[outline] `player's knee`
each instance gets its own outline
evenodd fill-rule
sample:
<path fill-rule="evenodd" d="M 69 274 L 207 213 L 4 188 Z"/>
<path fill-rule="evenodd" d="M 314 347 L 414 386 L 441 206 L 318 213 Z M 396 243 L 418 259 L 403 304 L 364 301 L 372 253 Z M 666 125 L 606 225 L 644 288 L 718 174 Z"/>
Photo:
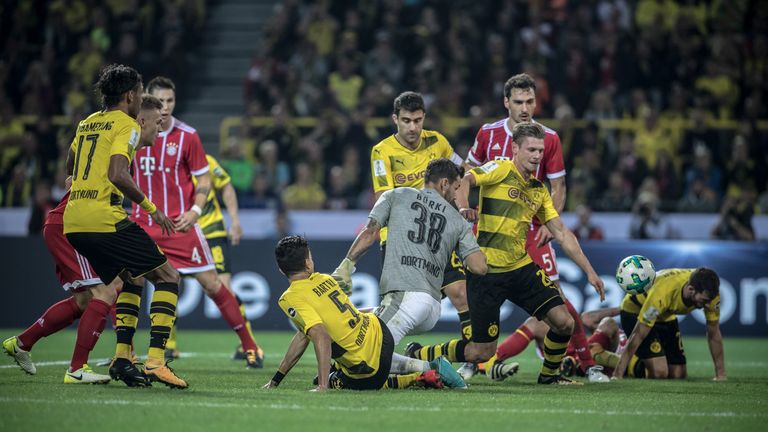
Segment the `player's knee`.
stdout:
<path fill-rule="evenodd" d="M 110 305 L 114 304 L 117 298 L 118 294 L 116 288 L 112 285 L 107 286 L 105 285 L 99 285 L 91 289 L 91 292 L 94 298 L 104 302 Z"/>
<path fill-rule="evenodd" d="M 86 290 L 82 292 L 77 292 L 73 294 L 77 306 L 81 312 L 85 310 L 89 302 L 93 296 L 89 290 Z"/>
<path fill-rule="evenodd" d="M 646 377 L 652 379 L 667 379 L 669 376 L 669 372 L 667 368 L 648 368 L 646 372 Z"/>
<path fill-rule="evenodd" d="M 573 319 L 570 315 L 566 315 L 568 316 L 562 318 L 557 322 L 553 324 L 552 330 L 556 333 L 562 335 L 571 335 L 573 331 L 575 323 Z"/>

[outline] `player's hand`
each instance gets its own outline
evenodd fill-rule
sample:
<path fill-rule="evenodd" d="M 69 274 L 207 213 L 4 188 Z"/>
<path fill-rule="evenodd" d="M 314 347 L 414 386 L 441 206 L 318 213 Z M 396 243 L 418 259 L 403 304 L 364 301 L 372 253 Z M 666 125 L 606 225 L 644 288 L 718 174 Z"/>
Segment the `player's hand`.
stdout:
<path fill-rule="evenodd" d="M 185 232 L 192 228 L 200 216 L 194 211 L 190 210 L 185 212 L 175 219 L 174 222 L 175 223 L 174 228 L 178 231 Z"/>
<path fill-rule="evenodd" d="M 459 211 L 462 216 L 468 221 L 473 223 L 477 221 L 478 215 L 477 210 L 476 210 L 472 208 L 461 208 Z"/>
<path fill-rule="evenodd" d="M 232 246 L 236 246 L 239 244 L 242 237 L 243 231 L 239 221 L 232 221 L 229 231 L 229 235 Z"/>
<path fill-rule="evenodd" d="M 604 283 L 600 277 L 596 273 L 592 272 L 588 277 L 589 283 L 594 287 L 596 291 L 600 296 L 601 302 L 605 300 L 605 292 Z"/>
<path fill-rule="evenodd" d="M 356 268 L 353 262 L 347 258 L 345 258 L 334 271 L 331 276 L 338 282 L 340 287 L 345 294 L 350 295 L 353 287 L 351 278 L 351 274 L 355 272 Z"/>
<path fill-rule="evenodd" d="M 161 227 L 162 234 L 167 235 L 171 235 L 176 231 L 173 224 L 169 218 L 160 210 L 156 210 L 151 216 L 154 222 Z"/>
<path fill-rule="evenodd" d="M 542 225 L 538 231 L 534 239 L 537 243 L 537 247 L 541 247 L 552 240 L 554 237 L 551 232 L 546 226 Z"/>

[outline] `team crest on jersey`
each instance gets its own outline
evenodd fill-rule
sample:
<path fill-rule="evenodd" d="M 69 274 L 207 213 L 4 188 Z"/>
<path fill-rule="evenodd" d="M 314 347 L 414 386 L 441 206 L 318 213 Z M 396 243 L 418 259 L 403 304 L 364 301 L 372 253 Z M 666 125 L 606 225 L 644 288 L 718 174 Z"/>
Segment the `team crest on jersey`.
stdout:
<path fill-rule="evenodd" d="M 166 144 L 166 153 L 170 156 L 174 156 L 177 154 L 178 150 L 178 144 L 173 142 L 171 142 Z"/>

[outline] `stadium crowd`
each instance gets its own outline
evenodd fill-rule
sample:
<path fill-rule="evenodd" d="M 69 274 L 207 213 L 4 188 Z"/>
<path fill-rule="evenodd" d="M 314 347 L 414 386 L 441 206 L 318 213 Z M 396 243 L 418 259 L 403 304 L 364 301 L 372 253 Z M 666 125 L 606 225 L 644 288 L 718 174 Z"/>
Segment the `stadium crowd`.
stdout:
<path fill-rule="evenodd" d="M 501 0 L 482 2 L 455 0 L 449 8 L 430 0 L 328 1 L 283 0 L 277 4 L 261 39 L 257 40 L 252 67 L 245 72 L 243 126 L 221 146 L 221 163 L 231 174 L 243 208 L 320 209 L 370 208 L 373 200 L 368 158 L 371 146 L 394 131 L 390 122 L 373 124 L 369 119 L 390 116 L 393 97 L 407 89 L 424 94 L 428 112 L 426 128 L 444 132 L 460 156 L 465 156 L 483 122 L 505 117 L 502 89 L 505 79 L 518 72 L 528 72 L 537 79 L 537 117 L 560 134 L 566 160 L 570 212 L 583 203 L 595 211 L 631 211 L 637 216 L 637 236 L 673 236 L 662 228 L 645 229 L 664 212 L 722 212 L 723 226 L 712 234 L 734 239 L 755 212 L 768 213 L 768 130 L 758 128 L 758 120 L 766 118 L 765 101 L 768 96 L 768 10 L 751 1 L 645 0 L 539 1 Z M 58 0 L 29 14 L 34 2 L 17 2 L 0 27 L 3 52 L 0 67 L 0 173 L 3 206 L 27 206 L 46 201 L 47 183 L 54 185 L 51 197 L 61 196 L 61 149 L 68 145 L 72 127 L 53 132 L 46 115 L 67 114 L 75 121 L 91 109 L 90 84 L 102 63 L 116 61 L 132 64 L 148 77 L 164 72 L 178 81 L 184 77 L 172 70 L 157 70 L 157 59 L 177 53 L 173 46 L 194 44 L 204 26 L 204 1 L 108 1 L 88 15 L 83 12 L 92 3 L 84 0 Z M 14 118 L 18 114 L 40 114 L 40 120 L 26 127 Z M 316 126 L 299 128 L 291 120 L 296 117 L 317 117 Z M 271 126 L 254 127 L 249 120 L 255 117 L 272 117 Z M 467 117 L 466 126 L 451 127 L 450 120 Z"/>

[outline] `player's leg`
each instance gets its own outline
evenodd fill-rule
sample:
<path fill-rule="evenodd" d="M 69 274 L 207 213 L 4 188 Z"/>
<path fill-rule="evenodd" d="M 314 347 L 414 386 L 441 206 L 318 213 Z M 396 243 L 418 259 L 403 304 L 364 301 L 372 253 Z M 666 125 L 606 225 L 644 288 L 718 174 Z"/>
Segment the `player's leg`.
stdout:
<path fill-rule="evenodd" d="M 616 352 L 618 347 L 620 330 L 618 325 L 614 319 L 610 317 L 605 317 L 599 323 L 595 331 L 588 340 L 590 351 L 596 363 L 606 368 L 606 374 L 610 374 L 618 363 L 619 356 Z"/>
<path fill-rule="evenodd" d="M 496 351 L 496 360 L 502 361 L 520 354 L 527 348 L 531 341 L 540 339 L 542 341 L 549 329 L 546 323 L 535 318 L 530 317 L 525 320 L 523 324 L 518 327 L 515 332 L 506 338 L 498 347 Z"/>
<path fill-rule="evenodd" d="M 667 379 L 669 372 L 666 355 L 661 335 L 665 330 L 664 323 L 656 323 L 651 329 L 646 338 L 642 341 L 637 350 L 635 356 L 631 359 L 627 368 L 627 375 L 638 378 L 644 377 L 658 379 Z M 625 332 L 631 333 L 637 322 L 637 315 L 622 311 L 620 314 L 621 320 L 621 325 Z"/>
<path fill-rule="evenodd" d="M 115 306 L 115 331 L 116 339 L 115 358 L 123 359 L 132 362 L 133 358 L 133 339 L 137 328 L 144 285 L 144 278 L 130 278 L 126 277 L 116 301 Z"/>
<path fill-rule="evenodd" d="M 665 329 L 660 335 L 662 343 L 666 356 L 668 371 L 667 379 L 683 379 L 687 378 L 687 362 L 683 347 L 681 335 L 678 320 L 675 319 L 664 323 Z"/>

